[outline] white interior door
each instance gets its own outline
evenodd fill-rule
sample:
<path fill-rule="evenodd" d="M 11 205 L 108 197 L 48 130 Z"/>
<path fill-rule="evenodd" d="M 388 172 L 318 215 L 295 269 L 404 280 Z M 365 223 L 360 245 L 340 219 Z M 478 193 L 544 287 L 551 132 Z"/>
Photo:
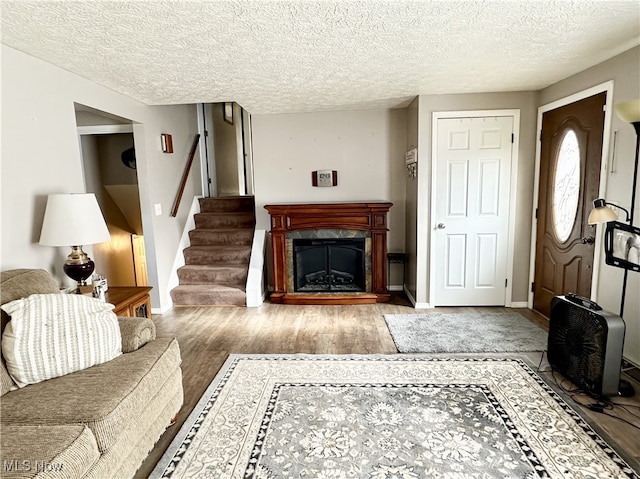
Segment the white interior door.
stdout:
<path fill-rule="evenodd" d="M 505 305 L 508 256 L 510 196 L 514 120 L 512 116 L 499 117 L 441 118 L 437 120 L 436 145 L 432 256 L 433 274 L 432 302 L 434 306 L 472 306 Z"/>

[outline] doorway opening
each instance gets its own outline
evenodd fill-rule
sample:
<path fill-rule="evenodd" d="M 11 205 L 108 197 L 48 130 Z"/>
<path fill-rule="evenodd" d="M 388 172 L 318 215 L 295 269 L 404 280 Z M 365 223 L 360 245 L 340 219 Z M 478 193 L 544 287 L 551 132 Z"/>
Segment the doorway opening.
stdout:
<path fill-rule="evenodd" d="M 139 196 L 137 171 L 132 124 L 127 120 L 117 117 L 80 105 L 76 105 L 76 115 L 86 191 L 95 194 L 111 235 L 110 242 L 93 245 L 93 258 L 96 263 L 96 273 L 106 277 L 111 286 L 148 286 L 147 264 Z"/>
<path fill-rule="evenodd" d="M 207 197 L 250 196 L 254 195 L 254 181 L 252 151 L 251 115 L 240 104 L 233 102 L 199 104 L 198 111 L 199 132 L 204 139 L 204 148 L 200 149 L 203 184 L 203 195 Z"/>

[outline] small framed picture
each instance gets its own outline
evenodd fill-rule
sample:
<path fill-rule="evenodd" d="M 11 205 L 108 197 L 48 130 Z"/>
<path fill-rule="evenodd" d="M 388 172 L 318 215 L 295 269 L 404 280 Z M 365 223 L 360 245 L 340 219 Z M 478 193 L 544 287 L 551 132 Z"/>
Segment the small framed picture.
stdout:
<path fill-rule="evenodd" d="M 161 136 L 161 146 L 162 152 L 167 153 L 173 153 L 172 135 L 170 134 L 162 133 Z"/>
<path fill-rule="evenodd" d="M 333 170 L 318 170 L 312 172 L 312 185 L 315 187 L 330 187 L 337 186 L 337 171 Z"/>
<path fill-rule="evenodd" d="M 233 115 L 233 102 L 225 102 L 223 106 L 223 115 L 224 121 L 232 125 L 234 124 Z"/>
<path fill-rule="evenodd" d="M 417 163 L 417 158 L 418 160 L 417 153 L 417 148 L 413 148 L 405 153 L 405 164 L 407 165 L 415 163 Z"/>

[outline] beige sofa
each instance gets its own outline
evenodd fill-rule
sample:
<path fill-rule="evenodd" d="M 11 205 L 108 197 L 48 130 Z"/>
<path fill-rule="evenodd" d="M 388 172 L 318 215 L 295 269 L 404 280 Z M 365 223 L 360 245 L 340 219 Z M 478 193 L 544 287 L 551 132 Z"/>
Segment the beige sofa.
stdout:
<path fill-rule="evenodd" d="M 122 355 L 108 362 L 18 389 L 5 368 L 4 357 L 0 369 L 1 388 L 0 407 L 0 476 L 10 478 L 94 478 L 99 479 L 132 477 L 156 442 L 177 414 L 183 401 L 180 351 L 176 339 L 155 339 L 155 326 L 151 320 L 143 318 L 118 318 L 122 337 Z M 1 304 L 37 293 L 58 293 L 58 285 L 45 270 L 23 270 L 2 271 L 0 287 Z M 3 311 L 2 330 L 9 319 Z"/>

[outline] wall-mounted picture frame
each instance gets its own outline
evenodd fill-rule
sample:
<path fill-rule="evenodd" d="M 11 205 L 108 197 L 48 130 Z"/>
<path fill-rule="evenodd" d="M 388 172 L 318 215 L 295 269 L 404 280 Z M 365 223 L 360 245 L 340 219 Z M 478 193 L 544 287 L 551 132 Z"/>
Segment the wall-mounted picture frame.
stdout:
<path fill-rule="evenodd" d="M 223 117 L 224 121 L 231 125 L 235 124 L 234 123 L 233 112 L 233 102 L 225 102 L 223 105 Z"/>
<path fill-rule="evenodd" d="M 173 153 L 173 149 L 172 136 L 171 134 L 163 133 L 161 135 L 161 148 L 162 152 L 167 153 Z"/>
<path fill-rule="evenodd" d="M 405 153 L 405 163 L 406 165 L 414 163 L 417 163 L 418 159 L 417 152 L 417 148 L 412 148 Z"/>
<path fill-rule="evenodd" d="M 330 187 L 337 186 L 337 171 L 333 170 L 318 170 L 312 172 L 312 186 L 317 187 Z"/>
<path fill-rule="evenodd" d="M 640 228 L 615 221 L 607 223 L 605 235 L 605 262 L 610 265 L 634 271 L 640 271 Z"/>

